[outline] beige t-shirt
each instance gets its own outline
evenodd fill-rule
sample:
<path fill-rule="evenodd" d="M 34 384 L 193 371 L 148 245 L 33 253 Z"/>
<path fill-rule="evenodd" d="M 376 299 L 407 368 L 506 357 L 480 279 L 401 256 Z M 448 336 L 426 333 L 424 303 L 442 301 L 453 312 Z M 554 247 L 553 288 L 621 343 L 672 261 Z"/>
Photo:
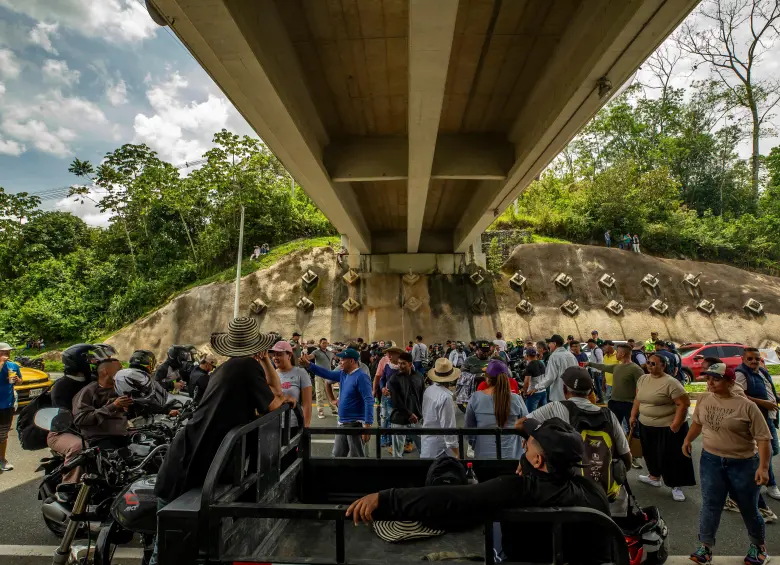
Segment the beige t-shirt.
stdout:
<path fill-rule="evenodd" d="M 667 427 L 672 424 L 676 410 L 675 400 L 686 393 L 682 384 L 673 377 L 666 375 L 656 378 L 647 374 L 639 378 L 637 385 L 637 397 L 640 403 L 639 412 L 639 420 L 641 424 L 653 427 Z"/>
<path fill-rule="evenodd" d="M 698 399 L 693 416 L 693 422 L 702 425 L 703 449 L 719 457 L 743 459 L 752 457 L 757 451 L 756 440 L 771 440 L 771 434 L 767 424 L 757 405 L 742 395 L 732 393 L 732 397 L 724 398 L 708 393 Z"/>

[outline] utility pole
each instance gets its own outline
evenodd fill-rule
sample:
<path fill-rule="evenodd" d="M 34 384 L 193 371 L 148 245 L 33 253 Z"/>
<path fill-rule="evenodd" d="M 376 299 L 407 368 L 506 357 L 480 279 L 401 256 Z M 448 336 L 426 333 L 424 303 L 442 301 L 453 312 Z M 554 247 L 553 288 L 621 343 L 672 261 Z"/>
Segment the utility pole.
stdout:
<path fill-rule="evenodd" d="M 241 271 L 243 247 L 244 227 L 245 209 L 242 203 L 240 209 L 241 213 L 240 218 L 240 227 L 238 247 L 237 266 L 235 286 L 234 314 L 234 318 L 239 317 L 239 305 L 240 291 Z"/>

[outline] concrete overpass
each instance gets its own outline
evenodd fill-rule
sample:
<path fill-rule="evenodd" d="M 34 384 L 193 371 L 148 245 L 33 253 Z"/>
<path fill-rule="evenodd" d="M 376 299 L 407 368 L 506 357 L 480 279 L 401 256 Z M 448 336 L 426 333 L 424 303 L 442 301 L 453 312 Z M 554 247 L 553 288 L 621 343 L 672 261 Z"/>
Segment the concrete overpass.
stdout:
<path fill-rule="evenodd" d="M 434 254 L 466 254 L 487 227 L 540 172 L 696 5 L 696 0 L 146 0 L 153 18 L 174 32 L 349 243 L 350 255 L 397 256 L 394 265 L 405 270 L 408 265 L 424 268 Z"/>

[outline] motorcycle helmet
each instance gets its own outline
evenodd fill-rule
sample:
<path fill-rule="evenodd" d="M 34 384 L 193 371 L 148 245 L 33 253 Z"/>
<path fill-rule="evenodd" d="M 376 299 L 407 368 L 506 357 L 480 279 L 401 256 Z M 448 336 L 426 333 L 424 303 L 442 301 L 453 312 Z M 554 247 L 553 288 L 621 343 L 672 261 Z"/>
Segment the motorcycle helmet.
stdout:
<path fill-rule="evenodd" d="M 153 352 L 146 350 L 135 350 L 129 360 L 129 367 L 142 370 L 149 374 L 153 372 L 156 366 L 156 358 Z"/>
<path fill-rule="evenodd" d="M 114 378 L 114 388 L 116 393 L 120 396 L 129 396 L 138 404 L 144 406 L 165 406 L 167 399 L 167 393 L 161 385 L 153 380 L 151 376 L 142 369 L 131 368 L 129 369 L 123 369 L 117 372 Z"/>
<path fill-rule="evenodd" d="M 74 345 L 66 349 L 62 354 L 63 370 L 66 375 L 76 375 L 80 374 L 85 377 L 97 378 L 97 367 L 100 363 L 109 359 L 115 358 L 116 351 L 112 346 L 104 344 L 85 344 L 83 343 Z"/>
<path fill-rule="evenodd" d="M 184 363 L 191 362 L 193 361 L 193 350 L 195 350 L 194 346 L 190 345 L 172 345 L 167 352 L 167 358 L 172 368 L 177 369 L 181 368 Z"/>

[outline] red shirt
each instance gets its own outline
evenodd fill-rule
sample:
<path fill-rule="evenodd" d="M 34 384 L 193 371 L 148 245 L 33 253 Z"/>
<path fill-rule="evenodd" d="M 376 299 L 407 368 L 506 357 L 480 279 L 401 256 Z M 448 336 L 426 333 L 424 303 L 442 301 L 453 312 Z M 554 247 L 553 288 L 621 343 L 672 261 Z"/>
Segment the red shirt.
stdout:
<path fill-rule="evenodd" d="M 510 388 L 511 392 L 515 394 L 519 394 L 519 388 L 516 380 L 512 378 L 509 379 Z M 488 386 L 485 380 L 478 385 L 477 390 L 480 391 L 486 389 Z"/>

